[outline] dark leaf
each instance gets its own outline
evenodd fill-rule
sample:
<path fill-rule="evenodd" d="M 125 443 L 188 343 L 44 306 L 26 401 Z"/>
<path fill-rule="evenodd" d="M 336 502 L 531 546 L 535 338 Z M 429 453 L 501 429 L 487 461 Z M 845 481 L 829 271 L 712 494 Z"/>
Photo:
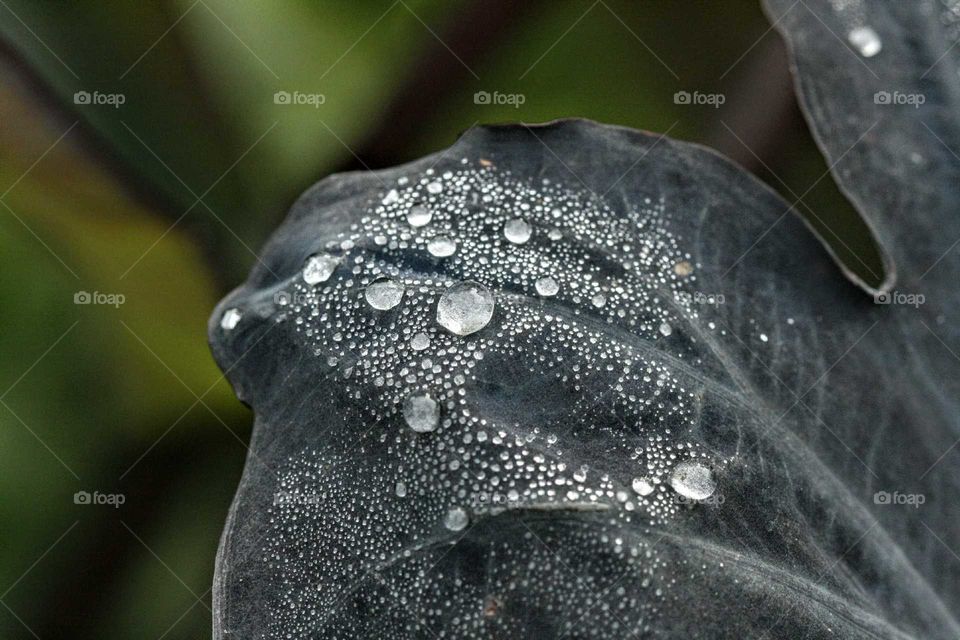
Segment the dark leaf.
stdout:
<path fill-rule="evenodd" d="M 957 361 L 941 342 L 958 344 L 944 299 L 920 305 L 876 305 L 844 279 L 822 246 L 778 196 L 736 167 L 701 147 L 579 120 L 533 126 L 473 128 L 449 150 L 393 170 L 332 176 L 304 194 L 263 252 L 264 264 L 220 304 L 209 324 L 213 352 L 239 394 L 258 414 L 251 452 L 221 545 L 214 590 L 217 638 L 528 638 L 723 637 L 955 638 L 960 568 L 947 547 L 960 545 L 955 450 L 945 455 L 957 436 Z M 941 222 L 917 215 L 902 222 L 924 238 Z M 492 318 L 486 320 L 486 290 L 495 298 Z M 474 282 L 451 299 L 448 287 Z"/>

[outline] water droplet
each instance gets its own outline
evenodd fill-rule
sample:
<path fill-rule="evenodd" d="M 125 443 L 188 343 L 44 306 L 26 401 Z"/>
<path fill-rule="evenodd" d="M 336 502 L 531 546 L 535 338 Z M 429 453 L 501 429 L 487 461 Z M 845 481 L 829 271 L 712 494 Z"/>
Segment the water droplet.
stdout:
<path fill-rule="evenodd" d="M 414 227 L 421 227 L 425 226 L 431 222 L 433 214 L 431 210 L 422 205 L 414 205 L 409 211 L 407 215 L 407 222 Z"/>
<path fill-rule="evenodd" d="M 538 294 L 545 297 L 551 297 L 557 294 L 559 290 L 559 284 L 553 277 L 547 276 L 537 280 L 535 283 L 535 288 Z"/>
<path fill-rule="evenodd" d="M 664 322 L 659 325 L 659 332 L 664 336 L 670 336 L 672 333 L 672 328 L 669 323 Z"/>
<path fill-rule="evenodd" d="M 503 229 L 505 238 L 512 243 L 517 244 L 524 244 L 530 239 L 532 232 L 531 226 L 523 219 L 518 218 L 507 221 Z"/>
<path fill-rule="evenodd" d="M 388 205 L 395 203 L 399 200 L 399 192 L 395 189 L 391 189 L 384 197 L 381 204 Z"/>
<path fill-rule="evenodd" d="M 694 269 L 691 263 L 687 260 L 683 260 L 678 262 L 674 265 L 674 272 L 679 276 L 684 277 L 688 276 L 692 274 Z"/>
<path fill-rule="evenodd" d="M 431 194 L 438 194 L 442 192 L 443 188 L 443 184 L 439 181 L 435 181 L 430 182 L 427 186 L 427 191 Z"/>
<path fill-rule="evenodd" d="M 591 302 L 596 308 L 601 308 L 605 305 L 606 301 L 606 297 L 602 294 L 596 294 L 591 298 Z"/>
<path fill-rule="evenodd" d="M 440 411 L 438 403 L 428 393 L 411 395 L 406 398 L 403 405 L 403 416 L 409 427 L 417 433 L 423 433 L 435 431 L 439 423 Z"/>
<path fill-rule="evenodd" d="M 634 478 L 632 481 L 631 486 L 634 492 L 641 496 L 647 496 L 654 492 L 655 487 L 648 478 L 644 477 L 640 478 Z"/>
<path fill-rule="evenodd" d="M 395 492 L 396 496 L 401 497 L 405 497 L 407 494 L 407 489 L 405 483 L 401 481 L 397 481 L 395 488 Z"/>
<path fill-rule="evenodd" d="M 672 488 L 684 497 L 695 500 L 703 500 L 710 497 L 716 489 L 716 484 L 711 470 L 699 462 L 691 461 L 686 461 L 678 464 L 673 470 L 670 477 L 670 484 Z"/>
<path fill-rule="evenodd" d="M 228 331 L 234 329 L 237 325 L 242 317 L 242 312 L 236 308 L 230 308 L 223 313 L 220 324 L 221 328 Z"/>
<path fill-rule="evenodd" d="M 440 297 L 437 307 L 437 320 L 439 324 L 452 333 L 463 336 L 476 332 L 485 327 L 491 320 L 495 304 L 494 296 L 487 288 L 477 282 L 466 281 L 448 288 Z"/>
<path fill-rule="evenodd" d="M 324 282 L 328 280 L 340 262 L 340 258 L 330 255 L 322 254 L 310 256 L 305 262 L 302 273 L 303 280 L 308 284 L 312 285 Z"/>
<path fill-rule="evenodd" d="M 768 336 L 766 334 L 762 333 L 759 336 L 761 341 L 764 342 L 768 342 L 769 340 Z"/>
<path fill-rule="evenodd" d="M 375 281 L 366 287 L 365 294 L 365 300 L 374 308 L 380 310 L 388 310 L 398 305 L 401 301 L 405 290 L 403 284 L 386 278 Z"/>
<path fill-rule="evenodd" d="M 457 246 L 457 242 L 445 235 L 439 235 L 430 239 L 427 246 L 428 252 L 435 257 L 447 257 L 455 253 Z"/>
<path fill-rule="evenodd" d="M 430 344 L 430 340 L 426 333 L 420 332 L 414 335 L 410 341 L 410 346 L 413 350 L 418 351 L 424 350 L 428 348 Z"/>
<path fill-rule="evenodd" d="M 460 531 L 464 529 L 469 522 L 469 517 L 466 511 L 460 507 L 454 507 L 447 512 L 444 521 L 444 526 L 451 531 Z"/>
<path fill-rule="evenodd" d="M 876 32 L 870 26 L 862 26 L 852 29 L 848 34 L 848 40 L 853 47 L 864 57 L 868 58 L 874 56 L 880 52 L 882 48 L 882 41 Z"/>
<path fill-rule="evenodd" d="M 551 229 L 548 233 L 548 238 L 553 241 L 557 241 L 563 238 L 563 233 L 558 229 Z"/>

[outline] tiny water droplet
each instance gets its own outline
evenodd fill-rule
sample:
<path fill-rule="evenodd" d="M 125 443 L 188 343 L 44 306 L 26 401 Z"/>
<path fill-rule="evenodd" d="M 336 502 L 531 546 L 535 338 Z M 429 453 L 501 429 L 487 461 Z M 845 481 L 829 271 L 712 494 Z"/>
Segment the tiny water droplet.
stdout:
<path fill-rule="evenodd" d="M 414 227 L 421 227 L 425 226 L 431 222 L 433 214 L 431 210 L 422 205 L 414 205 L 409 211 L 407 215 L 407 222 Z"/>
<path fill-rule="evenodd" d="M 535 283 L 535 288 L 538 294 L 544 297 L 551 297 L 557 294 L 559 290 L 559 284 L 552 276 L 547 276 L 537 280 Z"/>
<path fill-rule="evenodd" d="M 644 477 L 639 478 L 634 478 L 631 484 L 631 486 L 634 492 L 641 496 L 648 496 L 653 492 L 655 488 L 648 478 Z"/>
<path fill-rule="evenodd" d="M 242 317 L 242 312 L 236 308 L 230 308 L 223 313 L 220 324 L 221 328 L 228 331 L 234 329 L 237 325 Z"/>
<path fill-rule="evenodd" d="M 435 431 L 439 423 L 440 411 L 438 403 L 427 393 L 407 396 L 403 405 L 403 417 L 410 428 L 417 433 L 425 433 Z"/>
<path fill-rule="evenodd" d="M 672 335 L 672 328 L 670 324 L 664 322 L 659 325 L 659 331 L 664 337 Z"/>
<path fill-rule="evenodd" d="M 495 304 L 494 296 L 487 288 L 477 282 L 466 281 L 448 288 L 440 297 L 437 307 L 437 320 L 439 324 L 452 333 L 463 336 L 476 332 L 485 327 L 491 320 Z"/>
<path fill-rule="evenodd" d="M 430 340 L 426 333 L 420 332 L 414 335 L 410 341 L 410 346 L 413 350 L 418 351 L 424 350 L 428 348 L 430 344 Z"/>
<path fill-rule="evenodd" d="M 530 239 L 532 232 L 531 226 L 524 220 L 519 218 L 515 218 L 506 222 L 503 229 L 505 238 L 512 243 L 517 244 L 524 244 Z"/>
<path fill-rule="evenodd" d="M 703 500 L 710 497 L 716 491 L 716 484 L 711 470 L 698 461 L 686 461 L 678 464 L 672 471 L 669 482 L 672 488 L 684 497 L 695 500 Z"/>
<path fill-rule="evenodd" d="M 339 257 L 323 254 L 310 256 L 305 262 L 302 273 L 303 280 L 308 284 L 313 285 L 327 281 L 333 273 L 340 261 Z"/>
<path fill-rule="evenodd" d="M 436 257 L 447 257 L 455 253 L 457 246 L 456 241 L 445 235 L 439 235 L 432 238 L 428 242 L 427 249 L 430 254 Z"/>
<path fill-rule="evenodd" d="M 405 497 L 407 494 L 407 489 L 405 483 L 401 481 L 397 481 L 395 488 L 395 492 L 396 496 L 401 497 Z"/>
<path fill-rule="evenodd" d="M 444 521 L 444 526 L 451 531 L 460 531 L 464 529 L 469 522 L 469 517 L 466 511 L 460 507 L 454 507 L 447 512 Z"/>
<path fill-rule="evenodd" d="M 848 33 L 848 40 L 853 47 L 864 57 L 869 58 L 878 54 L 882 48 L 882 41 L 876 32 L 870 26 L 861 26 L 853 29 Z"/>
<path fill-rule="evenodd" d="M 366 287 L 365 294 L 365 298 L 371 307 L 380 310 L 389 310 L 396 306 L 401 302 L 405 289 L 403 284 L 387 278 L 383 278 L 375 281 Z"/>

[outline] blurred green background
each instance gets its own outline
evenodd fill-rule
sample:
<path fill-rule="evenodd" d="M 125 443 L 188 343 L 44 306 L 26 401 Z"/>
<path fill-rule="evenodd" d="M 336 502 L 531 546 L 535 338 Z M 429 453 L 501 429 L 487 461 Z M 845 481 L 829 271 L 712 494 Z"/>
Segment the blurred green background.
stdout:
<path fill-rule="evenodd" d="M 705 1 L 455 0 L 342 1 L 180 0 L 71 2 L 0 0 L 0 426 L 0 638 L 202 638 L 211 635 L 210 590 L 217 542 L 243 465 L 253 416 L 237 402 L 208 353 L 204 326 L 216 300 L 244 278 L 265 239 L 300 191 L 331 172 L 393 165 L 448 146 L 461 131 L 477 123 L 583 116 L 711 145 L 757 174 L 806 215 L 853 268 L 872 281 L 880 280 L 876 256 L 860 222 L 837 191 L 797 109 L 782 45 L 754 0 Z M 723 94 L 723 105 L 676 104 L 677 91 Z M 506 104 L 478 104 L 476 92 L 523 96 Z M 80 293 L 99 294 L 93 304 L 75 304 Z"/>

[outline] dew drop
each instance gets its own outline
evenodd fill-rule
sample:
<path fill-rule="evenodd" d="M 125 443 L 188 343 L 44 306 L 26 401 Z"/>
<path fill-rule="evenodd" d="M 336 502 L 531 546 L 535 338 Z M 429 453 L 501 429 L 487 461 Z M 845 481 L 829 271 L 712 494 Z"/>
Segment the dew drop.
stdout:
<path fill-rule="evenodd" d="M 383 278 L 375 281 L 367 286 L 365 292 L 365 298 L 371 307 L 380 310 L 388 310 L 398 305 L 401 301 L 405 290 L 403 284 L 390 279 Z"/>
<path fill-rule="evenodd" d="M 659 331 L 662 335 L 666 337 L 671 335 L 673 330 L 670 324 L 664 322 L 659 325 Z"/>
<path fill-rule="evenodd" d="M 631 486 L 634 492 L 641 496 L 648 496 L 653 492 L 655 488 L 648 478 L 644 477 L 639 478 L 634 478 L 631 484 Z"/>
<path fill-rule="evenodd" d="M 864 57 L 869 58 L 878 54 L 882 48 L 882 42 L 879 36 L 871 27 L 865 26 L 861 26 L 853 29 L 848 33 L 848 42 Z"/>
<path fill-rule="evenodd" d="M 673 470 L 669 480 L 672 488 L 684 497 L 695 500 L 703 500 L 710 497 L 716 489 L 716 484 L 711 470 L 699 462 L 691 461 L 680 462 Z"/>
<path fill-rule="evenodd" d="M 469 521 L 469 517 L 466 511 L 460 507 L 454 507 L 448 511 L 444 519 L 444 526 L 451 531 L 461 531 L 466 527 Z"/>
<path fill-rule="evenodd" d="M 432 238 L 428 242 L 427 249 L 430 254 L 436 257 L 447 257 L 455 253 L 457 246 L 456 241 L 445 235 L 439 235 Z"/>
<path fill-rule="evenodd" d="M 692 274 L 694 269 L 691 263 L 687 260 L 683 260 L 678 262 L 674 265 L 674 271 L 677 275 L 682 277 L 686 277 Z"/>
<path fill-rule="evenodd" d="M 438 403 L 428 393 L 411 395 L 406 398 L 403 405 L 403 416 L 409 427 L 417 433 L 425 433 L 435 431 L 439 423 L 440 409 Z"/>
<path fill-rule="evenodd" d="M 440 297 L 437 307 L 437 319 L 438 323 L 453 334 L 464 336 L 478 331 L 486 326 L 490 321 L 493 314 L 495 303 L 493 294 L 485 287 L 477 282 L 466 281 L 448 288 Z"/>
<path fill-rule="evenodd" d="M 606 303 L 606 297 L 602 294 L 596 294 L 591 298 L 591 302 L 594 306 L 598 308 L 602 308 Z"/>
<path fill-rule="evenodd" d="M 517 244 L 524 244 L 530 239 L 532 232 L 531 226 L 525 220 L 518 218 L 507 221 L 503 229 L 505 238 L 512 243 Z"/>
<path fill-rule="evenodd" d="M 228 331 L 234 329 L 237 325 L 242 317 L 242 312 L 236 308 L 229 308 L 223 314 L 220 323 L 221 328 Z"/>
<path fill-rule="evenodd" d="M 327 255 L 311 255 L 305 262 L 302 273 L 303 280 L 308 284 L 313 285 L 327 281 L 333 273 L 340 261 L 338 257 Z"/>
<path fill-rule="evenodd" d="M 430 182 L 427 186 L 427 191 L 431 194 L 435 195 L 441 193 L 443 189 L 443 184 L 439 181 L 435 181 Z"/>
<path fill-rule="evenodd" d="M 409 211 L 407 215 L 407 222 L 414 227 L 421 227 L 425 226 L 431 222 L 433 214 L 431 210 L 422 205 L 414 205 Z"/>
<path fill-rule="evenodd" d="M 551 297 L 557 294 L 559 290 L 559 284 L 552 276 L 547 276 L 537 280 L 535 283 L 535 288 L 538 294 L 544 297 Z"/>
<path fill-rule="evenodd" d="M 407 490 L 406 485 L 403 481 L 398 481 L 395 486 L 395 492 L 396 496 L 403 498 L 407 495 Z"/>
<path fill-rule="evenodd" d="M 421 351 L 427 349 L 430 344 L 430 340 L 426 333 L 419 332 L 414 335 L 410 341 L 410 347 L 416 351 Z"/>

